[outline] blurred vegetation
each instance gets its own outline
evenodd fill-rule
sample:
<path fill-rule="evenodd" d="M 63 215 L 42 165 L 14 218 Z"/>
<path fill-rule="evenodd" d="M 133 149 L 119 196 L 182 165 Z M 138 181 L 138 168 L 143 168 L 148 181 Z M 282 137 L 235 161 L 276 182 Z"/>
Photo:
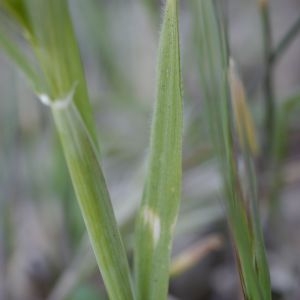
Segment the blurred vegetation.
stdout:
<path fill-rule="evenodd" d="M 31 91 L 30 84 L 2 51 L 0 57 L 0 142 L 1 146 L 0 165 L 0 300 L 19 300 L 107 299 L 107 295 L 86 235 L 83 222 L 68 175 L 61 148 L 48 110 Z M 299 87 L 299 62 L 300 43 L 298 38 L 300 5 L 297 0 L 270 0 L 267 21 L 260 10 L 262 1 L 227 0 L 224 7 L 231 53 L 237 64 L 244 83 L 261 148 L 261 154 L 254 162 L 258 173 L 257 177 L 260 212 L 271 275 L 273 299 L 299 300 L 300 263 L 298 259 L 300 251 L 300 242 L 297 228 L 300 224 L 299 184 L 300 180 L 299 145 L 300 136 L 299 109 L 300 98 Z M 100 141 L 101 160 L 120 230 L 124 239 L 128 257 L 132 259 L 134 218 L 142 193 L 152 113 L 155 95 L 156 62 L 162 2 L 153 0 L 135 1 L 73 0 L 69 3 L 83 62 L 93 113 L 96 120 L 96 134 Z M 219 192 L 223 185 L 218 169 L 203 102 L 205 93 L 199 85 L 200 79 L 198 60 L 199 53 L 194 5 L 188 1 L 181 1 L 180 20 L 183 83 L 184 91 L 183 190 L 180 214 L 175 234 L 173 266 L 179 266 L 180 272 L 173 276 L 169 287 L 170 299 L 196 300 L 201 299 L 240 299 L 241 293 L 224 212 L 223 195 Z M 31 54 L 13 25 L 8 22 L 6 14 L 1 10 L 0 18 L 1 34 L 5 29 L 14 37 L 17 47 L 32 59 Z M 265 86 L 271 82 L 273 133 L 269 135 L 267 131 L 271 121 L 265 122 L 269 107 L 265 99 L 270 97 L 270 86 Z M 209 241 L 217 235 L 217 246 L 210 246 Z M 272 39 L 266 44 L 265 34 L 272 34 Z M 186 264 L 181 266 L 182 256 Z"/>

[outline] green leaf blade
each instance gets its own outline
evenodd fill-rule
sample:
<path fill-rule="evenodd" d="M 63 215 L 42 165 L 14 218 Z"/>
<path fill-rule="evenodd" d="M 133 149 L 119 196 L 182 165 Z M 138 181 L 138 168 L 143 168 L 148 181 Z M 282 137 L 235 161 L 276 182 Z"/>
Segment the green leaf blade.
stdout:
<path fill-rule="evenodd" d="M 246 180 L 250 188 L 250 192 L 244 189 L 238 167 L 237 151 L 233 143 L 234 127 L 232 119 L 232 110 L 229 95 L 227 75 L 228 71 L 228 54 L 225 33 L 220 22 L 217 17 L 216 8 L 211 0 L 193 1 L 192 7 L 194 15 L 196 37 L 202 86 L 213 143 L 219 160 L 220 168 L 224 183 L 224 192 L 227 216 L 235 248 L 239 273 L 245 299 L 250 300 L 260 299 L 265 300 L 271 300 L 271 292 L 268 268 L 265 257 L 265 252 L 258 213 L 255 207 L 257 199 L 256 194 L 256 187 L 253 181 L 255 175 L 251 173 Z"/>
<path fill-rule="evenodd" d="M 63 109 L 52 108 L 55 121 L 61 140 L 70 173 L 76 194 L 97 261 L 105 283 L 110 299 L 119 300 L 130 300 L 134 299 L 130 277 L 130 273 L 126 254 L 117 225 L 111 204 L 104 177 L 97 156 L 97 151 L 90 137 L 82 119 L 74 104 L 70 103 L 68 107 Z"/>
<path fill-rule="evenodd" d="M 150 159 L 148 173 L 136 230 L 135 268 L 137 296 L 137 300 L 165 299 L 167 295 L 169 276 L 170 252 L 174 228 L 176 221 L 179 207 L 181 192 L 182 133 L 182 99 L 178 21 L 177 0 L 167 0 L 166 7 L 160 42 L 158 68 L 158 80 L 157 97 L 152 128 L 150 147 Z"/>

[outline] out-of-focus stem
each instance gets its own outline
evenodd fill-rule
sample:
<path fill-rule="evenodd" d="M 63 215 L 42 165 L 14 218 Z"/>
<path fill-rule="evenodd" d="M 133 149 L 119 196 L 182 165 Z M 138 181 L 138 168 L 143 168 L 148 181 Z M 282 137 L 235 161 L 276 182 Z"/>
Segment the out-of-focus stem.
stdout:
<path fill-rule="evenodd" d="M 299 32 L 300 30 L 300 16 L 295 22 L 280 41 L 277 46 L 273 48 L 272 33 L 270 18 L 269 0 L 259 0 L 259 4 L 261 15 L 263 31 L 264 52 L 265 66 L 264 84 L 265 106 L 265 124 L 263 140 L 264 141 L 263 148 L 263 169 L 271 168 L 271 172 L 268 180 L 268 198 L 276 202 L 278 187 L 278 178 L 282 162 L 282 158 L 278 156 L 278 149 L 283 149 L 278 143 L 278 139 L 282 134 L 282 130 L 286 130 L 280 127 L 287 125 L 281 123 L 286 121 L 281 120 L 282 116 L 281 110 L 276 109 L 273 81 L 274 68 L 283 54 L 291 44 Z"/>
<path fill-rule="evenodd" d="M 263 153 L 263 157 L 265 161 L 272 159 L 272 151 L 274 150 L 275 130 L 276 108 L 273 81 L 273 74 L 274 68 L 279 59 L 290 45 L 300 31 L 300 16 L 287 32 L 279 43 L 278 46 L 273 49 L 273 45 L 271 24 L 270 17 L 269 0 L 260 0 L 259 3 L 261 17 L 263 34 L 264 54 L 265 71 L 264 76 L 264 84 L 265 110 L 265 123 Z"/>
<path fill-rule="evenodd" d="M 271 63 L 274 64 L 276 63 L 285 51 L 288 48 L 295 38 L 300 31 L 300 16 L 296 21 L 291 27 L 281 40 L 278 45 L 273 51 L 270 58 Z"/>
<path fill-rule="evenodd" d="M 263 34 L 264 58 L 265 69 L 264 76 L 264 85 L 263 85 L 265 101 L 265 116 L 264 135 L 263 137 L 264 141 L 263 148 L 263 156 L 265 162 L 272 150 L 273 144 L 274 129 L 275 119 L 275 103 L 274 99 L 273 78 L 273 63 L 271 58 L 272 56 L 272 32 L 270 20 L 269 1 L 267 0 L 260 0 L 259 5 L 261 17 Z M 265 163 L 268 164 L 268 162 Z"/>

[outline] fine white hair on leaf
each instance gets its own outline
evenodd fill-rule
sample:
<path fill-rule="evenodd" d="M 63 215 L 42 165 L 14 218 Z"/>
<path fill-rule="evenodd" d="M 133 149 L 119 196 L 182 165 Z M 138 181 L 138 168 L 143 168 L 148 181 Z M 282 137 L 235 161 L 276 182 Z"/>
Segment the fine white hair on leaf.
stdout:
<path fill-rule="evenodd" d="M 151 232 L 153 240 L 153 241 L 155 248 L 160 238 L 161 226 L 160 218 L 151 208 L 147 207 L 146 207 L 143 212 L 143 218 L 145 225 L 147 225 L 149 228 Z"/>
<path fill-rule="evenodd" d="M 38 97 L 40 100 L 44 105 L 52 107 L 54 109 L 58 109 L 58 110 L 62 109 L 67 108 L 72 101 L 73 100 L 77 84 L 77 83 L 78 82 L 74 83 L 70 91 L 64 97 L 56 99 L 51 99 L 46 93 L 38 94 Z"/>

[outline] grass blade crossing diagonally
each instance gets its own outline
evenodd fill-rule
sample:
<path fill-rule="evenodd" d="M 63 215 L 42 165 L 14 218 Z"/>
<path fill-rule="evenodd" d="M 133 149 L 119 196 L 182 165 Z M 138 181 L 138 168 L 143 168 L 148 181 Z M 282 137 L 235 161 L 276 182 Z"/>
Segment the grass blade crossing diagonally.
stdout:
<path fill-rule="evenodd" d="M 170 254 L 173 232 L 177 217 L 181 193 L 182 134 L 182 103 L 180 57 L 179 42 L 177 0 L 167 0 L 166 5 L 160 40 L 158 64 L 158 82 L 156 103 L 151 135 L 149 167 L 136 229 L 135 268 L 136 287 L 138 300 L 150 300 L 166 299 L 168 287 L 170 262 Z"/>
<path fill-rule="evenodd" d="M 103 276 L 110 299 L 133 299 L 130 288 L 129 269 L 119 231 L 118 231 L 109 196 L 97 156 L 97 152 L 78 112 L 74 104 L 70 103 L 67 107 L 62 109 L 54 108 L 52 109 L 56 125 L 63 145 L 64 151 L 76 193 L 95 254 Z"/>
<path fill-rule="evenodd" d="M 33 83 L 40 100 L 51 107 L 55 122 L 61 141 L 75 191 L 99 267 L 101 271 L 110 299 L 115 300 L 134 300 L 128 263 L 125 251 L 117 225 L 104 178 L 98 158 L 98 146 L 94 121 L 92 117 L 92 111 L 88 96 L 85 79 L 78 48 L 68 8 L 68 2 L 64 0 L 41 1 L 37 0 L 1 0 L 0 5 L 20 29 L 28 43 L 34 57 L 37 68 L 31 68 L 34 70 L 38 69 L 38 76 L 31 74 L 31 70 L 28 66 L 26 58 L 20 58 L 20 52 L 10 56 L 31 81 L 39 77 L 39 82 Z M 13 43 L 5 45 L 4 49 L 9 50 Z M 2 37 L 0 41 L 3 45 L 7 37 Z"/>
<path fill-rule="evenodd" d="M 269 276 L 257 206 L 257 196 L 253 163 L 252 153 L 256 148 L 253 140 L 254 138 L 252 125 L 247 107 L 245 103 L 243 88 L 232 68 L 230 68 L 229 77 L 231 88 L 232 103 L 230 102 L 228 80 L 228 56 L 225 35 L 217 18 L 213 1 L 207 0 L 201 0 L 193 2 L 196 38 L 198 42 L 198 50 L 202 87 L 207 109 L 209 122 L 213 141 L 219 160 L 224 183 L 225 201 L 229 224 L 235 248 L 240 277 L 245 300 L 271 300 Z M 245 165 L 246 184 L 242 184 L 242 177 L 239 172 L 237 154 L 233 141 L 233 135 L 240 139 L 241 149 L 241 155 Z M 235 112 L 236 123 L 231 119 Z M 237 130 L 233 130 L 236 125 Z"/>

